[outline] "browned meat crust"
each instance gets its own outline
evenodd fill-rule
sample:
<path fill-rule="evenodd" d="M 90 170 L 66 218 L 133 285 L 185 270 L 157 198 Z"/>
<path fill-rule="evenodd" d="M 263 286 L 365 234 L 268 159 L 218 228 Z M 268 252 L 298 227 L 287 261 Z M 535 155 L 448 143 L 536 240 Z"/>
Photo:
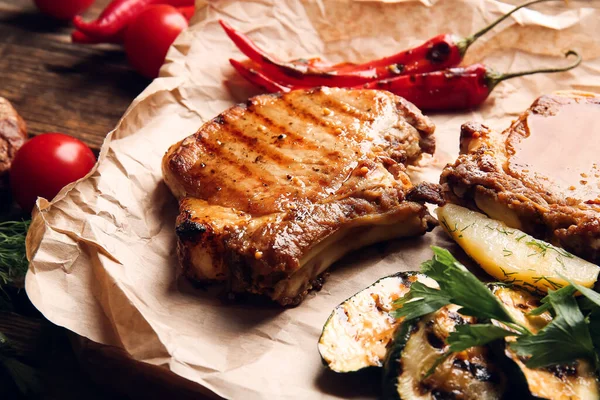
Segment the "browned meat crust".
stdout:
<path fill-rule="evenodd" d="M 25 142 L 27 138 L 26 128 L 26 124 L 7 99 L 0 97 L 0 186 L 6 185 L 7 177 L 9 171 L 14 157 L 16 153 Z"/>
<path fill-rule="evenodd" d="M 461 131 L 461 154 L 454 164 L 447 166 L 441 176 L 444 197 L 451 202 L 481 211 L 512 226 L 544 240 L 554 243 L 583 258 L 595 263 L 600 262 L 600 208 L 595 199 L 576 198 L 571 194 L 548 186 L 546 181 L 524 169 L 521 174 L 508 167 L 509 159 L 519 151 L 519 143 L 529 137 L 527 122 L 530 116 L 555 116 L 565 105 L 586 104 L 600 106 L 600 97 L 590 94 L 575 92 L 542 96 L 505 131 L 501 135 L 480 124 L 470 123 L 463 125 Z M 563 159 L 556 160 L 556 164 L 569 163 L 569 157 L 577 157 L 577 154 L 565 154 Z M 564 140 L 571 140 L 568 132 L 564 132 Z"/>
<path fill-rule="evenodd" d="M 330 264 L 349 251 L 368 244 L 394 237 L 420 235 L 433 228 L 435 222 L 422 203 L 427 199 L 436 199 L 440 196 L 432 187 L 414 189 L 406 172 L 405 163 L 414 164 L 426 153 L 434 152 L 433 124 L 410 103 L 387 92 L 319 88 L 278 95 L 263 95 L 250 99 L 247 104 L 233 107 L 206 124 L 194 135 L 171 147 L 163 160 L 165 181 L 180 200 L 180 214 L 177 220 L 178 252 L 185 276 L 205 282 L 225 281 L 230 291 L 264 294 L 284 305 L 298 304 L 315 284 Z M 412 191 L 414 201 L 407 200 L 407 194 Z"/>

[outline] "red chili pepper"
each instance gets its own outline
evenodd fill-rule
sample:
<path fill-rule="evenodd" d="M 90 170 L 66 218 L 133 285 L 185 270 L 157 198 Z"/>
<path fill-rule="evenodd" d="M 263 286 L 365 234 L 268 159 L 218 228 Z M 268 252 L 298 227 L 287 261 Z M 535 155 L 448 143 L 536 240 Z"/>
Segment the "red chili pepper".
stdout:
<path fill-rule="evenodd" d="M 73 23 L 77 29 L 86 35 L 97 40 L 104 39 L 108 40 L 119 34 L 126 26 L 132 20 L 149 5 L 158 4 L 167 4 L 176 7 L 186 7 L 194 5 L 194 0 L 113 0 L 101 14 L 97 20 L 90 22 L 84 22 L 81 16 L 77 16 L 73 19 Z"/>
<path fill-rule="evenodd" d="M 434 72 L 401 76 L 386 80 L 378 81 L 367 84 L 361 87 L 366 88 L 387 90 L 408 100 L 421 109 L 430 111 L 453 110 L 461 110 L 475 107 L 483 103 L 497 84 L 504 80 L 520 76 L 541 73 L 551 73 L 567 71 L 576 67 L 581 63 L 581 56 L 574 51 L 570 50 L 564 56 L 576 55 L 577 59 L 573 64 L 563 68 L 553 68 L 505 74 L 497 73 L 485 65 L 477 64 L 464 68 L 455 68 Z"/>
<path fill-rule="evenodd" d="M 441 34 L 427 41 L 418 47 L 401 52 L 397 54 L 350 67 L 345 70 L 353 70 L 367 68 L 377 68 L 382 75 L 377 78 L 382 79 L 386 71 L 396 75 L 403 74 L 422 73 L 441 70 L 459 65 L 463 58 L 468 48 L 479 38 L 494 28 L 503 21 L 520 9 L 539 3 L 558 0 L 533 0 L 520 5 L 516 7 L 479 31 L 463 39 L 452 34 Z"/>
<path fill-rule="evenodd" d="M 117 44 L 121 44 L 123 41 L 122 31 L 116 35 L 112 37 L 100 38 L 89 36 L 78 30 L 74 30 L 71 35 L 71 39 L 73 43 L 86 44 L 97 44 L 106 43 Z"/>
<path fill-rule="evenodd" d="M 195 12 L 195 6 L 191 5 L 193 6 L 177 7 L 177 9 L 186 19 L 189 22 L 193 16 Z"/>
<path fill-rule="evenodd" d="M 291 85 L 353 87 L 369 81 L 391 78 L 395 76 L 435 71 L 457 66 L 462 60 L 469 46 L 479 38 L 521 8 L 538 3 L 558 0 L 534 0 L 523 4 L 515 8 L 475 34 L 462 39 L 450 34 L 439 35 L 427 41 L 418 47 L 400 52 L 391 56 L 356 65 L 329 65 L 325 63 L 313 64 L 289 63 L 278 61 L 260 49 L 246 36 L 236 31 L 225 22 L 219 21 L 227 34 L 244 54 L 259 65 L 272 80 Z"/>
<path fill-rule="evenodd" d="M 259 88 L 266 91 L 271 93 L 280 92 L 286 92 L 290 91 L 290 88 L 281 85 L 273 81 L 258 70 L 244 64 L 236 60 L 230 59 L 231 64 L 241 76 Z"/>
<path fill-rule="evenodd" d="M 390 79 L 373 82 L 357 87 L 359 89 L 374 89 L 387 90 L 407 99 L 423 110 L 436 111 L 469 109 L 477 106 L 484 102 L 497 84 L 504 80 L 520 76 L 541 73 L 551 73 L 567 71 L 576 67 L 581 63 L 581 55 L 570 49 L 564 56 L 576 55 L 576 61 L 567 67 L 542 69 L 513 73 L 500 74 L 481 64 L 477 64 L 464 68 L 454 68 L 426 73 L 400 76 Z M 281 85 L 263 74 L 258 66 L 251 66 L 240 63 L 234 60 L 229 60 L 242 76 L 255 85 L 269 92 L 287 91 L 304 87 Z"/>
<path fill-rule="evenodd" d="M 78 30 L 73 31 L 71 35 L 71 39 L 73 43 L 88 44 L 100 44 L 105 43 L 118 44 L 122 44 L 124 40 L 124 34 L 126 27 L 123 27 L 117 34 L 113 36 L 105 36 L 101 37 L 88 35 Z M 186 19 L 188 23 L 193 16 L 195 11 L 195 6 L 187 6 L 185 7 L 177 7 L 177 9 Z"/>
<path fill-rule="evenodd" d="M 291 85 L 308 86 L 330 86 L 351 87 L 369 82 L 376 78 L 375 69 L 350 72 L 340 75 L 336 73 L 320 72 L 314 73 L 313 68 L 308 64 L 296 64 L 279 61 L 264 52 L 253 43 L 248 37 L 237 31 L 224 21 L 220 20 L 219 22 L 227 34 L 241 51 L 251 60 L 261 67 L 265 74 L 275 81 Z"/>

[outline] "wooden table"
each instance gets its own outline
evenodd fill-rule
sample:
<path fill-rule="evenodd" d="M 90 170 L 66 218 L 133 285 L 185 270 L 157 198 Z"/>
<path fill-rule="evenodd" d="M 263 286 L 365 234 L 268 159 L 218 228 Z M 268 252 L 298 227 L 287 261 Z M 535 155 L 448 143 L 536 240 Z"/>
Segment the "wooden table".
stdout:
<path fill-rule="evenodd" d="M 66 133 L 79 138 L 94 148 L 99 148 L 105 136 L 115 125 L 133 99 L 148 85 L 149 81 L 134 72 L 127 64 L 125 54 L 119 46 L 109 45 L 92 46 L 73 44 L 70 39 L 72 28 L 69 23 L 58 22 L 38 12 L 32 0 L 0 0 L 0 95 L 10 100 L 26 122 L 31 135 L 54 131 Z M 110 0 L 98 0 L 83 17 L 92 18 L 98 14 Z"/>
<path fill-rule="evenodd" d="M 0 0 L 0 95 L 10 100 L 26 122 L 30 136 L 52 131 L 66 133 L 81 139 L 94 149 L 98 149 L 107 133 L 114 127 L 132 100 L 148 85 L 149 81 L 137 74 L 128 66 L 124 52 L 116 45 L 89 46 L 73 44 L 70 40 L 71 27 L 69 23 L 61 23 L 39 13 L 31 0 Z M 25 294 L 12 292 L 16 313 L 0 312 L 0 330 L 14 343 L 18 358 L 35 368 L 41 379 L 44 399 L 120 399 L 104 385 L 94 384 L 78 364 L 65 331 L 48 323 L 29 303 Z M 0 399 L 12 399 L 15 391 L 3 378 L 0 370 Z M 90 18 L 98 14 L 110 0 L 97 0 L 95 4 L 83 17 Z"/>

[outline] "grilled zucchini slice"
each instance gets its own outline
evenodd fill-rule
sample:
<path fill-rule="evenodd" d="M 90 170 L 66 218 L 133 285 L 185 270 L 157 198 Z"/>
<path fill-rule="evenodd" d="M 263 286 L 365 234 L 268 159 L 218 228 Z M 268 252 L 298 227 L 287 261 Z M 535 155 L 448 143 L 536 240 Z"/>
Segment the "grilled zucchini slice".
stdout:
<path fill-rule="evenodd" d="M 387 345 L 393 338 L 394 332 L 400 321 L 390 315 L 394 301 L 408 293 L 410 287 L 413 282 L 418 281 L 431 286 L 436 286 L 436 282 L 417 272 L 402 272 L 381 279 L 348 299 L 335 308 L 325 323 L 318 345 L 319 352 L 325 365 L 335 372 L 352 372 L 368 367 L 381 367 L 385 358 Z"/>
<path fill-rule="evenodd" d="M 519 367 L 526 379 L 531 394 L 539 398 L 554 400 L 595 400 L 600 399 L 600 395 L 597 378 L 593 369 L 589 363 L 581 360 L 571 364 L 546 368 L 531 369 L 525 366 L 526 359 L 519 356 L 506 345 L 504 354 Z M 550 322 L 552 318 L 549 311 L 537 316 L 526 315 L 531 311 L 540 306 L 539 298 L 528 291 L 514 287 L 491 285 L 491 289 L 505 306 L 512 316 L 534 333 L 536 333 Z M 515 338 L 507 338 L 508 343 Z"/>
<path fill-rule="evenodd" d="M 449 348 L 445 340 L 457 325 L 476 322 L 474 318 L 461 315 L 456 311 L 458 307 L 449 305 L 416 321 L 404 321 L 398 330 L 384 366 L 383 397 L 389 400 L 401 399 L 406 400 L 469 399 L 487 400 L 502 399 L 506 385 L 506 377 L 493 362 L 487 347 L 474 347 L 462 352 L 452 354 L 438 366 L 430 376 L 424 377 L 439 357 Z"/>

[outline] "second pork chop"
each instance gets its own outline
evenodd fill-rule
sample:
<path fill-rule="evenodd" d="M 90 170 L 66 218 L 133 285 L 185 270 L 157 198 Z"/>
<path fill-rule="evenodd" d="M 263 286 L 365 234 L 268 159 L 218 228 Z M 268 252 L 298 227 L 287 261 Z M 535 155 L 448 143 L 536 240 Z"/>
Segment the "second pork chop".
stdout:
<path fill-rule="evenodd" d="M 455 163 L 446 167 L 441 178 L 445 196 L 449 201 L 482 211 L 491 217 L 503 221 L 508 225 L 550 242 L 594 263 L 600 262 L 600 171 L 598 164 L 598 149 L 600 145 L 600 95 L 580 92 L 560 92 L 555 94 L 540 97 L 503 133 L 495 132 L 480 124 L 472 123 L 463 125 L 461 135 L 461 154 Z"/>
<path fill-rule="evenodd" d="M 263 294 L 284 305 L 299 303 L 310 289 L 320 285 L 319 277 L 334 262 L 350 251 L 382 240 L 423 234 L 435 225 L 423 202 L 408 200 L 411 192 L 420 200 L 436 194 L 424 186 L 414 192 L 404 164 L 415 164 L 423 154 L 434 152 L 433 125 L 418 109 L 403 99 L 383 91 L 318 88 L 277 95 L 263 95 L 252 98 L 246 104 L 233 107 L 207 123 L 196 133 L 171 147 L 163 160 L 165 182 L 180 201 L 180 214 L 177 220 L 178 252 L 185 275 L 199 281 L 227 281 L 230 291 Z"/>

